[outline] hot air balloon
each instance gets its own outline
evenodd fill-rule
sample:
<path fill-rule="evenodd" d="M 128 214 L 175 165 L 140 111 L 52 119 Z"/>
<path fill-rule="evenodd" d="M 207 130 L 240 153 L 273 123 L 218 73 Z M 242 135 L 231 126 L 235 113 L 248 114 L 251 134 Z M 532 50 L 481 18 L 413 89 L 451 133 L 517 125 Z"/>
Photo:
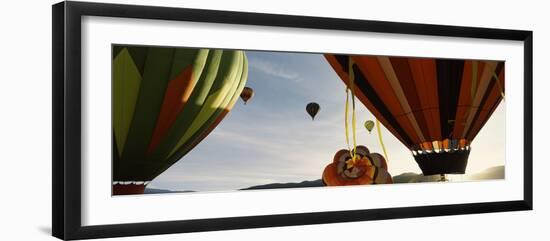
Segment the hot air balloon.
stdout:
<path fill-rule="evenodd" d="M 374 128 L 374 124 L 376 124 L 371 120 L 367 120 L 364 124 L 365 128 L 367 129 L 370 134 L 373 128 Z"/>
<path fill-rule="evenodd" d="M 324 55 L 338 76 L 349 86 L 349 69 L 353 70 L 355 92 L 357 97 L 382 124 L 410 150 L 424 175 L 445 174 L 464 174 L 472 141 L 489 118 L 504 97 L 504 62 L 496 61 L 419 58 L 372 56 Z"/>
<path fill-rule="evenodd" d="M 254 96 L 254 92 L 252 88 L 248 87 L 244 87 L 240 95 L 241 99 L 243 100 L 245 105 L 248 101 L 249 100 Z"/>
<path fill-rule="evenodd" d="M 306 110 L 311 117 L 313 121 L 314 119 L 314 118 L 320 109 L 320 107 L 318 103 L 312 102 L 310 103 L 308 103 L 306 107 Z"/>
<path fill-rule="evenodd" d="M 393 183 L 392 177 L 387 170 L 387 164 L 384 158 L 379 153 L 370 153 L 367 147 L 363 146 L 356 146 L 356 160 L 352 161 L 350 150 L 343 149 L 338 151 L 333 158 L 333 162 L 326 166 L 323 172 L 322 178 L 323 182 L 326 186 L 366 185 L 371 184 L 389 184 Z"/>
<path fill-rule="evenodd" d="M 143 192 L 145 185 L 180 159 L 209 134 L 233 107 L 246 83 L 248 71 L 247 59 L 243 51 L 173 48 L 115 46 L 113 54 L 113 194 L 137 194 Z"/>

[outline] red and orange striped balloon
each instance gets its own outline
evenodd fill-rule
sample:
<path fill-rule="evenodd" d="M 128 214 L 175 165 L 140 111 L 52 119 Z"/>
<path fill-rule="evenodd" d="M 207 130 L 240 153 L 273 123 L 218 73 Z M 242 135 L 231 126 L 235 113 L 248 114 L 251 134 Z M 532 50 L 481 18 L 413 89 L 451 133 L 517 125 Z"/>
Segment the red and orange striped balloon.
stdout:
<path fill-rule="evenodd" d="M 400 57 L 332 55 L 328 54 L 324 56 L 342 80 L 349 86 L 349 68 L 354 72 L 355 93 L 358 98 L 394 136 L 412 151 L 424 174 L 464 173 L 472 141 L 503 99 L 504 93 L 504 62 L 484 60 L 464 60 Z"/>

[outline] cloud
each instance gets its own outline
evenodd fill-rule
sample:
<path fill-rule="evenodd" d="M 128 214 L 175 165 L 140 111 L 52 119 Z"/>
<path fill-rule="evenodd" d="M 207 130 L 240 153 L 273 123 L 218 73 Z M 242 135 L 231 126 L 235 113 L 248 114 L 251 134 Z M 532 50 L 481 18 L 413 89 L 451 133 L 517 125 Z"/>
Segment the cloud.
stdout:
<path fill-rule="evenodd" d="M 249 61 L 249 67 L 256 70 L 260 71 L 265 74 L 276 77 L 291 80 L 298 82 L 302 82 L 302 79 L 297 73 L 289 71 L 288 69 L 282 67 L 282 66 L 274 64 L 273 62 L 264 60 L 257 58 L 253 58 L 253 61 Z"/>

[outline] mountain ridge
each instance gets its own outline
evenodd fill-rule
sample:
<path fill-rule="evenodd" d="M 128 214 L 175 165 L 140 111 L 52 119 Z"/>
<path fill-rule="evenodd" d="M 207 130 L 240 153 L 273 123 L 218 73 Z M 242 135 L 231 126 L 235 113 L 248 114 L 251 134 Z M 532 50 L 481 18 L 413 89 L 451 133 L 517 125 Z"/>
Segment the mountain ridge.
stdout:
<path fill-rule="evenodd" d="M 237 190 L 255 190 L 270 189 L 293 188 L 320 187 L 324 186 L 322 179 L 317 179 L 315 180 L 307 180 L 300 182 L 276 183 L 262 184 L 239 189 Z M 505 172 L 505 166 L 492 166 L 480 172 L 472 174 L 468 174 L 461 176 L 461 181 L 487 180 L 494 179 L 503 179 Z M 394 183 L 413 183 L 432 182 L 436 182 L 440 180 L 440 175 L 425 176 L 421 174 L 412 172 L 405 172 L 398 175 L 393 176 Z M 144 194 L 161 193 L 168 193 L 197 192 L 192 190 L 180 191 L 175 191 L 164 189 L 160 189 L 146 188 Z"/>

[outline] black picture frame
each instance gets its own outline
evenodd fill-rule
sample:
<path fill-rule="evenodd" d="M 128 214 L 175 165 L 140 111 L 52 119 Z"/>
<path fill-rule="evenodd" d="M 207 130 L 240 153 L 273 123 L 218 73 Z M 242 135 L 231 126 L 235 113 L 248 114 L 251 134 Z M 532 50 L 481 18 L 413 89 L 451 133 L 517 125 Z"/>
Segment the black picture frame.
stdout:
<path fill-rule="evenodd" d="M 128 5 L 82 2 L 60 2 L 52 6 L 53 40 L 52 50 L 53 54 L 53 133 L 52 232 L 55 237 L 68 240 L 79 239 L 191 232 L 314 224 L 436 216 L 526 210 L 532 210 L 533 199 L 532 176 L 532 118 L 533 114 L 532 91 L 533 56 L 532 31 L 498 29 L 360 20 L 253 13 Z M 81 127 L 81 20 L 82 16 L 95 16 L 185 21 L 306 28 L 316 29 L 341 30 L 433 36 L 441 36 L 523 41 L 524 47 L 524 188 L 523 199 L 497 202 L 471 203 L 448 205 L 357 210 L 276 215 L 252 216 L 229 218 L 220 218 L 90 226 L 81 226 L 81 142 L 82 138 Z"/>

